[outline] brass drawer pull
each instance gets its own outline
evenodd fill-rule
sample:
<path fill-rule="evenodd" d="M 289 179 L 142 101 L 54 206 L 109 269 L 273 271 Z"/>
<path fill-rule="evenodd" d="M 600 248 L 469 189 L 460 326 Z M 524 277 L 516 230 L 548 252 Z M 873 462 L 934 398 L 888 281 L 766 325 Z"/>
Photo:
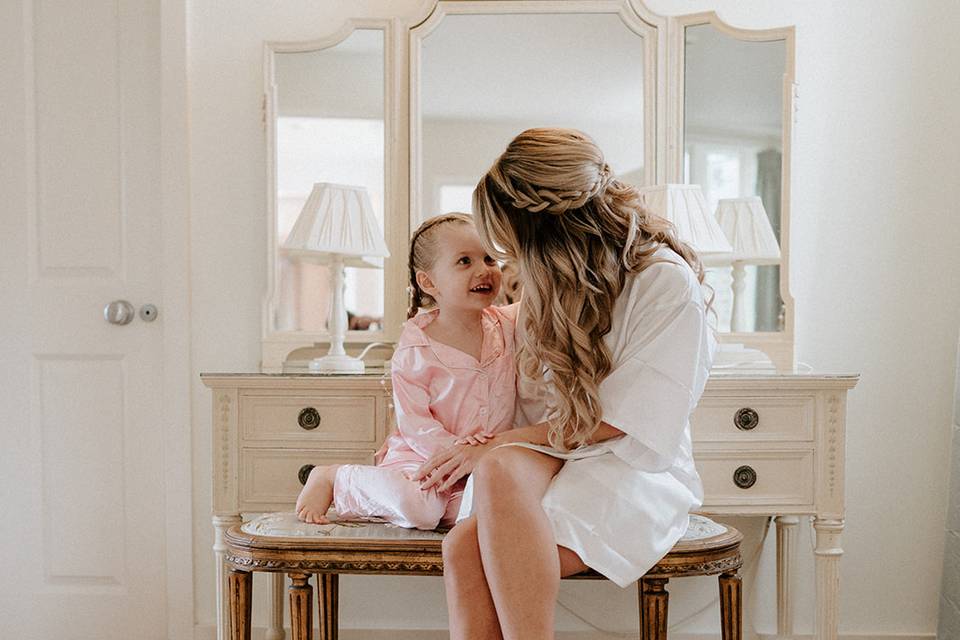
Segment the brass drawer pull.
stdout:
<path fill-rule="evenodd" d="M 321 417 L 318 411 L 313 407 L 308 407 L 300 410 L 298 417 L 298 423 L 300 427 L 306 430 L 311 430 L 316 428 L 320 425 Z"/>
<path fill-rule="evenodd" d="M 759 414 L 753 409 L 748 407 L 739 409 L 735 414 L 734 419 L 734 423 L 737 428 L 741 430 L 751 430 L 758 426 L 759 422 Z"/>
<path fill-rule="evenodd" d="M 310 473 L 315 466 L 311 464 L 306 464 L 301 466 L 298 472 L 298 477 L 301 485 L 305 485 Z"/>
<path fill-rule="evenodd" d="M 740 488 L 747 489 L 753 486 L 757 479 L 756 471 L 751 467 L 747 465 L 743 465 L 736 469 L 733 475 L 733 482 Z"/>

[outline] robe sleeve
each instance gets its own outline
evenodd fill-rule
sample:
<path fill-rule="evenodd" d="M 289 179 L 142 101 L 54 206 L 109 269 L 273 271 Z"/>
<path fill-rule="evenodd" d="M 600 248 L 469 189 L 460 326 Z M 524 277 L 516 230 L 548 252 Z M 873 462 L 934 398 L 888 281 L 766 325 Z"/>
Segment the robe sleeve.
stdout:
<path fill-rule="evenodd" d="M 419 455 L 426 459 L 454 444 L 458 437 L 446 430 L 433 414 L 430 407 L 430 397 L 428 383 L 418 375 L 413 349 L 405 349 L 397 352 L 393 358 L 391 375 L 398 432 L 409 446 Z"/>
<path fill-rule="evenodd" d="M 611 448 L 617 455 L 633 466 L 654 470 L 668 468 L 677 457 L 688 433 L 690 416 L 700 398 L 708 376 L 716 345 L 712 329 L 707 322 L 700 288 L 691 271 L 670 264 L 650 266 L 656 273 L 647 277 L 629 308 L 621 330 L 626 332 L 622 349 L 610 374 L 601 382 L 599 390 L 603 420 L 624 432 L 628 441 Z"/>

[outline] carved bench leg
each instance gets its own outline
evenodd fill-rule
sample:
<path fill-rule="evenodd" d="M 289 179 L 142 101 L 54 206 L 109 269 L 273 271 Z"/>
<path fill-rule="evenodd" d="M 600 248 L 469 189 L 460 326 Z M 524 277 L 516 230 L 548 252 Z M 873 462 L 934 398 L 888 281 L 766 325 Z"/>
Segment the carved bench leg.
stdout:
<path fill-rule="evenodd" d="M 318 574 L 318 591 L 320 640 L 338 640 L 338 574 Z"/>
<path fill-rule="evenodd" d="M 736 570 L 730 572 L 722 573 L 719 578 L 720 603 L 721 615 L 722 640 L 742 640 L 742 612 L 741 579 Z"/>
<path fill-rule="evenodd" d="M 229 589 L 229 600 L 231 640 L 251 640 L 252 588 L 252 573 L 231 568 L 228 575 Z"/>
<path fill-rule="evenodd" d="M 309 582 L 309 575 L 300 573 L 288 573 L 292 583 L 289 588 L 291 625 L 291 640 L 312 640 L 312 592 L 312 588 Z"/>
<path fill-rule="evenodd" d="M 638 585 L 640 592 L 640 640 L 667 640 L 668 595 L 666 590 L 667 578 L 642 578 Z"/>

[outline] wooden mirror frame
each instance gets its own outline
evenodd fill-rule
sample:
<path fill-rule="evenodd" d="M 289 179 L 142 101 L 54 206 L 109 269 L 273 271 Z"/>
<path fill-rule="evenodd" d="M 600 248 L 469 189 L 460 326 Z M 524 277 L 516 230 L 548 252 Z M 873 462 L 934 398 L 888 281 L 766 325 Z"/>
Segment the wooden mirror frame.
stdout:
<path fill-rule="evenodd" d="M 399 333 L 398 329 L 388 330 L 387 327 L 399 327 L 405 318 L 406 302 L 406 260 L 409 226 L 403 190 L 397 188 L 406 172 L 404 147 L 405 141 L 399 132 L 405 131 L 406 114 L 399 109 L 401 69 L 397 66 L 406 55 L 395 34 L 401 29 L 396 19 L 351 19 L 344 22 L 334 34 L 316 40 L 295 42 L 265 42 L 264 47 L 264 85 L 263 116 L 267 165 L 267 287 L 262 304 L 261 345 L 261 370 L 265 373 L 278 373 L 285 370 L 285 364 L 296 351 L 305 349 L 303 368 L 311 357 L 322 353 L 305 353 L 319 346 L 324 353 L 329 342 L 329 332 L 281 331 L 274 324 L 275 313 L 279 304 L 280 274 L 278 269 L 276 132 L 277 98 L 275 55 L 281 53 L 311 52 L 334 47 L 348 38 L 357 30 L 383 30 L 384 112 L 384 237 L 391 256 L 384 259 L 384 308 L 383 329 L 375 331 L 348 331 L 346 337 L 348 345 L 395 341 Z"/>
<path fill-rule="evenodd" d="M 684 155 L 685 59 L 686 27 L 709 25 L 726 35 L 741 41 L 756 42 L 784 41 L 785 50 L 785 65 L 782 86 L 781 144 L 782 152 L 781 179 L 781 222 L 779 242 L 781 251 L 779 293 L 784 305 L 784 330 L 774 332 L 729 332 L 720 334 L 722 342 L 742 344 L 765 352 L 779 371 L 793 371 L 795 364 L 795 303 L 789 288 L 790 223 L 792 148 L 797 92 L 795 77 L 795 28 L 791 26 L 773 29 L 751 30 L 734 27 L 720 19 L 716 12 L 703 12 L 670 18 L 668 22 L 669 39 L 668 68 L 667 127 L 666 182 L 684 183 L 683 159 Z"/>
<path fill-rule="evenodd" d="M 419 103 L 421 42 L 447 15 L 525 13 L 606 13 L 619 15 L 627 27 L 644 37 L 645 177 L 649 183 L 683 182 L 684 40 L 686 26 L 709 24 L 739 40 L 758 41 L 785 40 L 786 61 L 783 85 L 780 294 L 785 306 L 784 331 L 720 334 L 723 342 L 738 342 L 767 352 L 779 371 L 791 371 L 794 365 L 794 302 L 789 290 L 790 170 L 796 89 L 795 76 L 795 32 L 793 27 L 751 31 L 730 26 L 712 12 L 670 17 L 654 14 L 638 0 L 434 0 L 417 16 L 346 20 L 334 34 L 313 41 L 264 43 L 264 87 L 263 110 L 267 164 L 267 288 L 262 303 L 261 369 L 265 374 L 300 369 L 298 365 L 325 351 L 329 338 L 328 332 L 278 331 L 272 323 L 280 294 L 277 262 L 276 86 L 274 56 L 278 53 L 305 52 L 334 47 L 359 29 L 378 29 L 384 32 L 384 234 L 391 256 L 384 260 L 384 311 L 383 330 L 347 332 L 348 352 L 373 342 L 396 342 L 407 310 L 407 245 L 411 230 L 411 214 L 420 207 L 420 122 Z"/>

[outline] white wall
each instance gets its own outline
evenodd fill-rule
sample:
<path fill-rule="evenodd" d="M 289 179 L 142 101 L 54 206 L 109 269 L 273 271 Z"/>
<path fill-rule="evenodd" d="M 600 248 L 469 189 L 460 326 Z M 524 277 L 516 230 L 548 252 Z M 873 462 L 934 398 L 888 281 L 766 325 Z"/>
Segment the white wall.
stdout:
<path fill-rule="evenodd" d="M 798 356 L 821 370 L 860 371 L 864 377 L 849 399 L 847 513 L 840 630 L 847 633 L 931 634 L 935 631 L 947 500 L 953 348 L 960 316 L 960 225 L 956 220 L 960 198 L 960 132 L 953 116 L 960 110 L 960 76 L 951 68 L 960 57 L 960 45 L 952 30 L 960 21 L 960 5 L 955 2 L 874 0 L 772 3 L 761 0 L 651 0 L 651 8 L 664 14 L 716 9 L 729 23 L 755 28 L 797 24 L 797 74 L 801 96 L 794 151 L 792 277 L 797 306 Z M 265 288 L 265 158 L 261 120 L 262 40 L 305 40 L 331 33 L 348 14 L 414 13 L 419 2 L 370 0 L 361 4 L 299 0 L 271 3 L 193 3 L 189 12 L 190 179 L 193 357 L 195 371 L 254 371 L 258 368 L 261 295 Z M 345 626 L 441 627 L 445 618 L 441 586 L 437 579 L 344 579 L 342 618 Z M 210 511 L 210 393 L 195 379 L 192 398 L 193 432 L 196 622 L 203 627 L 214 620 Z M 635 594 L 610 586 L 593 597 L 571 584 L 563 594 L 591 619 L 621 630 L 635 624 Z M 774 629 L 771 544 L 761 566 L 756 614 L 761 632 Z M 812 565 L 801 537 L 798 630 L 810 632 L 812 623 Z M 682 616 L 713 597 L 706 587 L 676 585 L 670 613 Z M 708 611 L 683 628 L 690 633 L 714 628 L 713 615 Z M 376 610 L 361 611 L 359 600 L 379 602 Z M 562 622 L 568 628 L 585 628 L 567 615 Z"/>

